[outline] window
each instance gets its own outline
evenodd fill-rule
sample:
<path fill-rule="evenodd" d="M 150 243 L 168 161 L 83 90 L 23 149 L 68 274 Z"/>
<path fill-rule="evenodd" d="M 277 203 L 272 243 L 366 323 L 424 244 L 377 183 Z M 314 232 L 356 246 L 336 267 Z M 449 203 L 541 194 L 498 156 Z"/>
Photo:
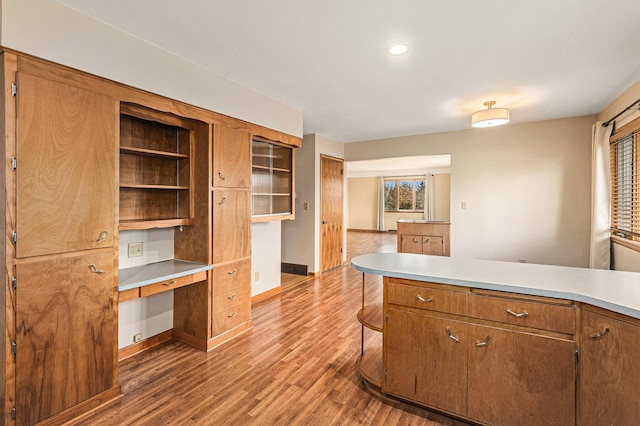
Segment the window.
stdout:
<path fill-rule="evenodd" d="M 611 235 L 631 241 L 640 241 L 640 119 L 637 119 L 614 133 L 611 138 L 610 151 L 611 176 Z"/>
<path fill-rule="evenodd" d="M 385 178 L 384 187 L 385 211 L 399 211 L 403 212 L 424 211 L 426 182 L 424 177 L 401 177 L 399 178 Z"/>

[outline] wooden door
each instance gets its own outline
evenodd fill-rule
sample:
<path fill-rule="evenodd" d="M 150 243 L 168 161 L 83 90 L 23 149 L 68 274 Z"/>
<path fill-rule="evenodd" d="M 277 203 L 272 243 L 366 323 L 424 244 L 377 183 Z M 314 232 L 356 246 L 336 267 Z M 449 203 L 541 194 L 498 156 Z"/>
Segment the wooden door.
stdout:
<path fill-rule="evenodd" d="M 466 415 L 467 405 L 467 324 L 459 321 L 409 312 L 390 309 L 385 337 L 386 354 L 384 364 L 387 378 L 385 391 L 426 405 L 462 415 Z"/>
<path fill-rule="evenodd" d="M 444 238 L 441 236 L 422 236 L 422 254 L 429 255 L 445 256 Z"/>
<path fill-rule="evenodd" d="M 16 257 L 25 257 L 112 246 L 114 242 L 115 224 L 115 210 L 117 206 L 116 155 L 117 106 L 113 99 L 101 94 L 22 73 L 17 74 L 17 167 L 16 226 L 17 236 Z"/>
<path fill-rule="evenodd" d="M 468 370 L 468 417 L 483 423 L 501 425 L 575 425 L 575 390 L 576 368 L 574 353 L 576 345 L 573 341 L 478 325 L 469 325 L 469 339 Z"/>
<path fill-rule="evenodd" d="M 69 257 L 17 265 L 16 316 L 16 408 L 18 424 L 34 424 L 117 385 L 116 303 L 113 270 L 113 252 Z"/>
<path fill-rule="evenodd" d="M 217 187 L 236 188 L 251 188 L 251 137 L 248 131 L 240 129 L 236 129 L 216 124 L 214 125 L 213 148 L 213 186 Z"/>
<path fill-rule="evenodd" d="M 580 367 L 579 412 L 578 416 L 579 424 L 595 424 L 627 425 L 636 424 L 640 418 L 640 395 L 638 388 L 640 381 L 640 371 L 637 367 L 637 358 L 640 351 L 640 322 L 623 321 L 586 310 L 582 310 L 583 331 L 581 340 Z"/>
<path fill-rule="evenodd" d="M 320 184 L 321 208 L 321 272 L 342 265 L 343 240 L 343 160 L 322 155 L 320 169 L 321 180 Z"/>
<path fill-rule="evenodd" d="M 422 235 L 401 235 L 401 253 L 407 253 L 422 254 L 423 247 L 422 246 Z"/>
<path fill-rule="evenodd" d="M 251 253 L 251 247 L 250 226 L 251 222 L 250 203 L 250 192 L 233 190 L 215 190 L 212 198 L 213 206 L 213 264 L 249 257 Z"/>

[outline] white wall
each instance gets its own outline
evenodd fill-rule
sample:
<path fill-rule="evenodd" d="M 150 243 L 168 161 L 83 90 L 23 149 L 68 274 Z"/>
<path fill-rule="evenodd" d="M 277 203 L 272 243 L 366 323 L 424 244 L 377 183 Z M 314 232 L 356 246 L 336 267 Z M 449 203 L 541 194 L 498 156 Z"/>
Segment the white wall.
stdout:
<path fill-rule="evenodd" d="M 268 291 L 281 285 L 281 221 L 273 221 L 264 223 L 256 223 L 252 224 L 252 286 L 251 295 L 254 296 Z"/>
<path fill-rule="evenodd" d="M 171 98 L 296 136 L 302 137 L 302 113 L 201 67 L 90 17 L 54 0 L 2 0 L 1 45 L 6 47 L 78 69 Z"/>
<path fill-rule="evenodd" d="M 417 155 L 451 154 L 451 256 L 512 261 L 525 260 L 531 263 L 555 264 L 586 267 L 589 263 L 591 136 L 591 126 L 595 121 L 595 115 L 522 124 L 514 124 L 488 129 L 478 129 L 351 143 L 345 144 L 345 161 L 354 161 Z M 461 209 L 461 201 L 467 202 L 467 209 Z"/>
<path fill-rule="evenodd" d="M 282 225 L 282 262 L 296 264 L 307 265 L 309 272 L 320 273 L 320 155 L 326 155 L 342 159 L 344 158 L 344 144 L 332 140 L 319 135 L 304 135 L 301 149 L 296 150 L 295 156 L 295 187 L 296 195 L 295 199 L 296 217 L 295 221 L 284 221 Z M 346 260 L 346 226 L 343 226 L 343 261 Z M 345 178 L 344 183 L 344 202 L 343 209 L 346 216 L 347 206 L 347 183 Z M 311 205 L 308 211 L 303 211 L 303 206 L 306 201 Z"/>

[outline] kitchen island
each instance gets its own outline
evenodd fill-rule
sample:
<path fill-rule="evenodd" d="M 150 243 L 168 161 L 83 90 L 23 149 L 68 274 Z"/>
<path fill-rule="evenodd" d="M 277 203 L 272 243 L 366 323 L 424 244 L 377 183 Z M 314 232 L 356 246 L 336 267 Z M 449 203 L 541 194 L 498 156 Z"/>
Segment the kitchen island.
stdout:
<path fill-rule="evenodd" d="M 481 424 L 509 425 L 564 424 L 633 424 L 640 416 L 640 374 L 635 367 L 635 358 L 640 348 L 640 274 L 625 272 L 396 253 L 360 255 L 352 260 L 352 266 L 363 273 L 363 293 L 367 291 L 364 274 L 383 275 L 383 299 L 381 304 L 364 304 L 357 316 L 364 328 L 382 331 L 382 345 L 380 350 L 363 347 L 357 368 L 365 381 L 383 393 Z"/>

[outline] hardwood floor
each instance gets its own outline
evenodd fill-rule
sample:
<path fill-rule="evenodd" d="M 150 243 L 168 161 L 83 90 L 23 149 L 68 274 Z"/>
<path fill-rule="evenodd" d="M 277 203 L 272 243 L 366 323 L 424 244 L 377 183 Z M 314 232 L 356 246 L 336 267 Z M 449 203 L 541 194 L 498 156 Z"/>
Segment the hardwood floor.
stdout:
<path fill-rule="evenodd" d="M 177 342 L 167 343 L 122 361 L 118 368 L 124 397 L 70 424 L 77 425 L 282 425 L 380 425 L 384 424 L 425 425 L 459 425 L 463 424 L 407 404 L 383 399 L 369 392 L 356 372 L 355 362 L 360 350 L 360 325 L 355 316 L 361 304 L 361 274 L 346 264 L 256 304 L 252 308 L 253 328 L 235 339 L 207 353 Z M 395 234 L 348 232 L 349 258 L 370 251 L 395 251 Z"/>

